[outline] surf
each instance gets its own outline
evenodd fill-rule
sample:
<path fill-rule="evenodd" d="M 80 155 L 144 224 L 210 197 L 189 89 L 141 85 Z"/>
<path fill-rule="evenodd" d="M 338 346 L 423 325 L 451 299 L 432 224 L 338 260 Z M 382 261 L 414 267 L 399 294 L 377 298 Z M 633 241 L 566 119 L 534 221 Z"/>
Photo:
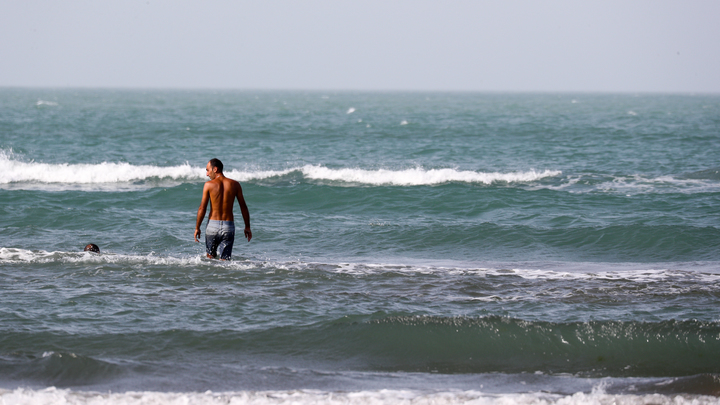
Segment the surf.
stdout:
<path fill-rule="evenodd" d="M 428 169 L 418 167 L 400 170 L 348 168 L 330 168 L 320 165 L 306 165 L 282 170 L 227 170 L 225 176 L 243 182 L 275 178 L 280 180 L 296 173 L 300 175 L 304 181 L 326 182 L 341 185 L 382 186 L 416 186 L 452 183 L 483 184 L 487 185 L 500 182 L 511 183 L 526 183 L 560 175 L 562 172 L 557 170 L 501 172 L 484 172 L 446 168 Z M 101 185 L 124 184 L 128 186 L 137 185 L 150 180 L 172 180 L 178 182 L 198 182 L 206 180 L 203 168 L 186 163 L 173 166 L 135 165 L 125 162 L 77 163 L 78 164 L 28 162 L 15 158 L 12 153 L 1 151 L 0 156 L 0 185 L 13 185 L 20 189 L 24 185 Z"/>

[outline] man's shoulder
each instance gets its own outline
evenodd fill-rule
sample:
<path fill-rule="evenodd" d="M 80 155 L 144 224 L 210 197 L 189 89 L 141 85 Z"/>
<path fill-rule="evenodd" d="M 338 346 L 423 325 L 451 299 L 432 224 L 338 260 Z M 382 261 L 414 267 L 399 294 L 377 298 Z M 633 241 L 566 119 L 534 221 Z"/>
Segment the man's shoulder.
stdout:
<path fill-rule="evenodd" d="M 215 180 L 209 180 L 204 183 L 204 188 L 215 188 L 219 187 L 219 183 L 218 179 L 213 179 Z"/>

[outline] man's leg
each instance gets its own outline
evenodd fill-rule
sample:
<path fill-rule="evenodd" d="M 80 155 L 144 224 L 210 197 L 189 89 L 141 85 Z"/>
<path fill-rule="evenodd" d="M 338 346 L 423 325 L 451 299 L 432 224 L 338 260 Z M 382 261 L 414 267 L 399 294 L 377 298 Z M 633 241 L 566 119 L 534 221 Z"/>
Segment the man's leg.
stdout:
<path fill-rule="evenodd" d="M 218 234 L 219 228 L 211 219 L 207 225 L 205 234 L 206 244 L 206 256 L 209 258 L 217 258 L 217 250 L 219 241 Z"/>
<path fill-rule="evenodd" d="M 218 246 L 217 253 L 219 253 L 221 260 L 230 260 L 234 243 L 235 227 L 232 222 L 229 223 L 227 222 L 223 224 L 222 229 L 220 233 L 220 242 Z"/>

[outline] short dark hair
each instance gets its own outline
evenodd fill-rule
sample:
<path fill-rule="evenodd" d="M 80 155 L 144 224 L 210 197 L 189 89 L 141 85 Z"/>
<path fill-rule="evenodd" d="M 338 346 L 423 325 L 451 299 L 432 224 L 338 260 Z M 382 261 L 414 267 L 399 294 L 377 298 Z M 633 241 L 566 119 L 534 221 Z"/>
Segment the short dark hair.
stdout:
<path fill-rule="evenodd" d="M 219 159 L 215 158 L 214 158 L 209 161 L 211 167 L 217 168 L 217 172 L 222 174 L 223 170 L 223 164 Z"/>

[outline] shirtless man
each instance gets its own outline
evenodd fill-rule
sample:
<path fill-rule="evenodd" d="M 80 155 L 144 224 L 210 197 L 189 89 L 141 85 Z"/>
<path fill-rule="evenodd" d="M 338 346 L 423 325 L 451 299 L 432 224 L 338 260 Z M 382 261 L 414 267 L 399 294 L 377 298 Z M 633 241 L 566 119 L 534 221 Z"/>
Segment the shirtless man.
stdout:
<path fill-rule="evenodd" d="M 249 212 L 243 196 L 240 184 L 236 181 L 225 177 L 223 173 L 223 163 L 217 159 L 211 159 L 206 166 L 206 175 L 211 179 L 204 184 L 201 203 L 198 211 L 194 239 L 199 242 L 198 238 L 201 234 L 200 227 L 205 216 L 208 202 L 210 202 L 210 211 L 208 224 L 206 228 L 206 253 L 208 258 L 217 258 L 219 252 L 220 260 L 228 260 L 231 256 L 235 232 L 233 209 L 234 202 L 237 197 L 245 225 L 244 234 L 249 242 L 252 237 Z"/>

